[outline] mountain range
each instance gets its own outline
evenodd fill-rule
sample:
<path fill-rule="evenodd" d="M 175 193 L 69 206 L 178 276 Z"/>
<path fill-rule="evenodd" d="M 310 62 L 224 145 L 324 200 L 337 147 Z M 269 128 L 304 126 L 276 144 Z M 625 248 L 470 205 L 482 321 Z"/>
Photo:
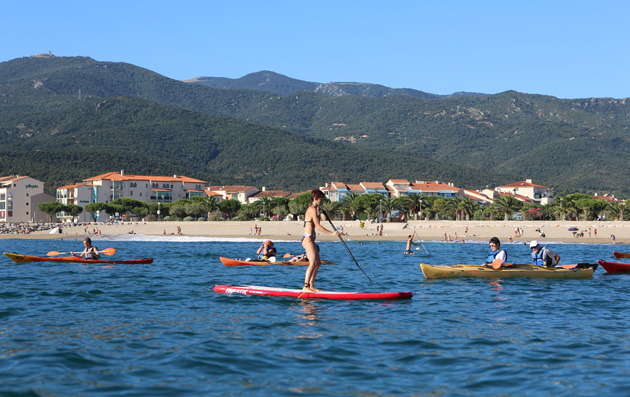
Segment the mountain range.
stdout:
<path fill-rule="evenodd" d="M 46 182 L 48 189 L 121 168 L 128 174 L 181 174 L 220 184 L 249 184 L 274 189 L 307 190 L 335 180 L 351 183 L 396 179 L 449 181 L 462 188 L 481 188 L 532 178 L 534 182 L 555 188 L 557 192 L 605 192 L 626 195 L 630 193 L 627 158 L 629 146 L 630 105 L 626 99 L 597 98 L 566 100 L 511 91 L 493 95 L 462 93 L 444 97 L 415 90 L 393 89 L 373 84 L 351 83 L 320 84 L 296 80 L 271 72 L 252 73 L 240 79 L 202 78 L 181 82 L 127 63 L 102 62 L 85 57 L 26 57 L 0 63 L 0 174 L 26 174 Z"/>

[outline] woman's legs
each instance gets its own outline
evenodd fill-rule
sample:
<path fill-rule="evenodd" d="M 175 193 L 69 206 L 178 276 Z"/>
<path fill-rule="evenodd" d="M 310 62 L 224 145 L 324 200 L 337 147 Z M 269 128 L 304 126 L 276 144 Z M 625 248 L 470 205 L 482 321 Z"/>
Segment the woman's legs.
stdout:
<path fill-rule="evenodd" d="M 303 291 L 309 292 L 318 291 L 314 287 L 314 283 L 319 267 L 321 263 L 319 256 L 319 251 L 317 246 L 311 237 L 305 237 L 302 242 L 302 245 L 306 252 L 309 261 L 309 265 L 306 271 L 305 276 L 304 282 Z"/>

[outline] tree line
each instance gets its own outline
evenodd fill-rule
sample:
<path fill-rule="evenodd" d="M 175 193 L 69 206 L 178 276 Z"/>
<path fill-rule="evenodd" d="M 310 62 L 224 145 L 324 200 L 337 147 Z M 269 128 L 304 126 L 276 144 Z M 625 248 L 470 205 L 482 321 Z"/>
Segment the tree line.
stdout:
<path fill-rule="evenodd" d="M 554 202 L 547 205 L 525 204 L 512 196 L 500 196 L 492 204 L 484 206 L 468 198 L 455 198 L 414 194 L 393 198 L 385 197 L 380 194 L 360 194 L 352 193 L 339 202 L 335 202 L 325 199 L 321 207 L 332 216 L 355 220 L 361 218 L 391 220 L 396 217 L 401 220 L 409 219 L 440 220 L 510 220 L 515 212 L 521 212 L 523 220 L 582 220 L 586 221 L 604 218 L 610 220 L 627 220 L 630 201 L 610 202 L 580 193 L 559 196 Z M 311 201 L 309 192 L 298 195 L 294 200 L 286 197 L 266 197 L 249 204 L 242 204 L 237 200 L 227 200 L 219 201 L 213 197 L 193 197 L 189 199 L 182 199 L 169 203 L 149 203 L 129 198 L 119 198 L 109 203 L 97 202 L 86 205 L 85 210 L 91 213 L 93 220 L 97 221 L 97 214 L 104 210 L 110 216 L 118 215 L 128 220 L 132 215 L 149 221 L 156 220 L 175 220 L 179 221 L 206 220 L 281 220 L 291 215 L 293 219 L 304 215 Z M 75 217 L 83 212 L 83 207 L 72 204 L 66 206 L 56 201 L 38 204 L 39 211 L 48 214 L 52 222 L 54 214 L 62 213 Z"/>

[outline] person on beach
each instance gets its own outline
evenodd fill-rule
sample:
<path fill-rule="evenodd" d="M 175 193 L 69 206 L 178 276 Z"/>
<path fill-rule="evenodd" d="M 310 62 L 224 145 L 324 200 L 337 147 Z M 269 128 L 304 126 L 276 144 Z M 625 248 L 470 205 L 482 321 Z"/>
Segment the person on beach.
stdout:
<path fill-rule="evenodd" d="M 405 251 L 402 253 L 407 254 L 415 254 L 411 249 L 411 245 L 419 245 L 413 242 L 413 236 L 415 235 L 411 234 L 413 235 L 409 235 L 407 240 L 406 247 Z"/>
<path fill-rule="evenodd" d="M 507 259 L 507 251 L 500 249 L 500 245 L 501 245 L 500 241 L 497 237 L 493 237 L 489 240 L 489 244 L 491 251 L 488 255 L 485 262 L 481 265 L 486 266 L 491 266 L 495 260 L 500 261 L 500 266 L 505 266 Z"/>
<path fill-rule="evenodd" d="M 532 259 L 534 265 L 549 267 L 555 267 L 559 264 L 560 256 L 546 247 L 541 247 L 538 241 L 530 241 L 530 248 L 532 251 Z"/>
<path fill-rule="evenodd" d="M 263 260 L 271 260 L 271 258 L 275 258 L 277 254 L 276 249 L 274 246 L 273 242 L 270 240 L 265 240 L 267 241 L 263 242 L 257 251 L 258 259 Z"/>
<path fill-rule="evenodd" d="M 73 256 L 81 258 L 82 256 L 86 259 L 95 260 L 100 258 L 101 257 L 98 251 L 98 248 L 93 246 L 92 245 L 91 239 L 88 237 L 84 237 L 83 242 L 85 247 L 81 254 L 78 255 L 73 252 L 70 252 Z"/>
<path fill-rule="evenodd" d="M 324 194 L 320 189 L 311 190 L 311 198 L 312 202 L 306 210 L 304 224 L 305 229 L 302 241 L 302 245 L 307 255 L 309 261 L 309 265 L 306 271 L 302 292 L 317 292 L 321 290 L 315 288 L 314 284 L 321 261 L 319 253 L 319 246 L 315 243 L 316 239 L 316 229 L 332 235 L 339 235 L 339 231 L 329 231 L 320 224 L 320 207 L 324 198 Z"/>

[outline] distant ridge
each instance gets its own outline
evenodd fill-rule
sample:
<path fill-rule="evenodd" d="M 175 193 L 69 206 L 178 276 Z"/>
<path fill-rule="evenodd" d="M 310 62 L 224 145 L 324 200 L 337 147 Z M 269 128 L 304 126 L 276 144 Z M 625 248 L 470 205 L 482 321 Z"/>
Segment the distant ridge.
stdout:
<path fill-rule="evenodd" d="M 229 89 L 243 89 L 264 91 L 282 95 L 287 95 L 299 91 L 310 91 L 337 97 L 349 95 L 374 98 L 382 98 L 395 95 L 405 95 L 422 99 L 439 99 L 451 97 L 483 97 L 489 94 L 462 92 L 457 92 L 450 95 L 441 95 L 428 93 L 417 90 L 405 88 L 397 89 L 375 84 L 352 82 L 340 82 L 320 83 L 297 80 L 281 74 L 270 71 L 261 71 L 248 74 L 240 78 L 234 79 L 222 77 L 197 77 L 182 82 L 199 84 L 214 88 Z"/>

